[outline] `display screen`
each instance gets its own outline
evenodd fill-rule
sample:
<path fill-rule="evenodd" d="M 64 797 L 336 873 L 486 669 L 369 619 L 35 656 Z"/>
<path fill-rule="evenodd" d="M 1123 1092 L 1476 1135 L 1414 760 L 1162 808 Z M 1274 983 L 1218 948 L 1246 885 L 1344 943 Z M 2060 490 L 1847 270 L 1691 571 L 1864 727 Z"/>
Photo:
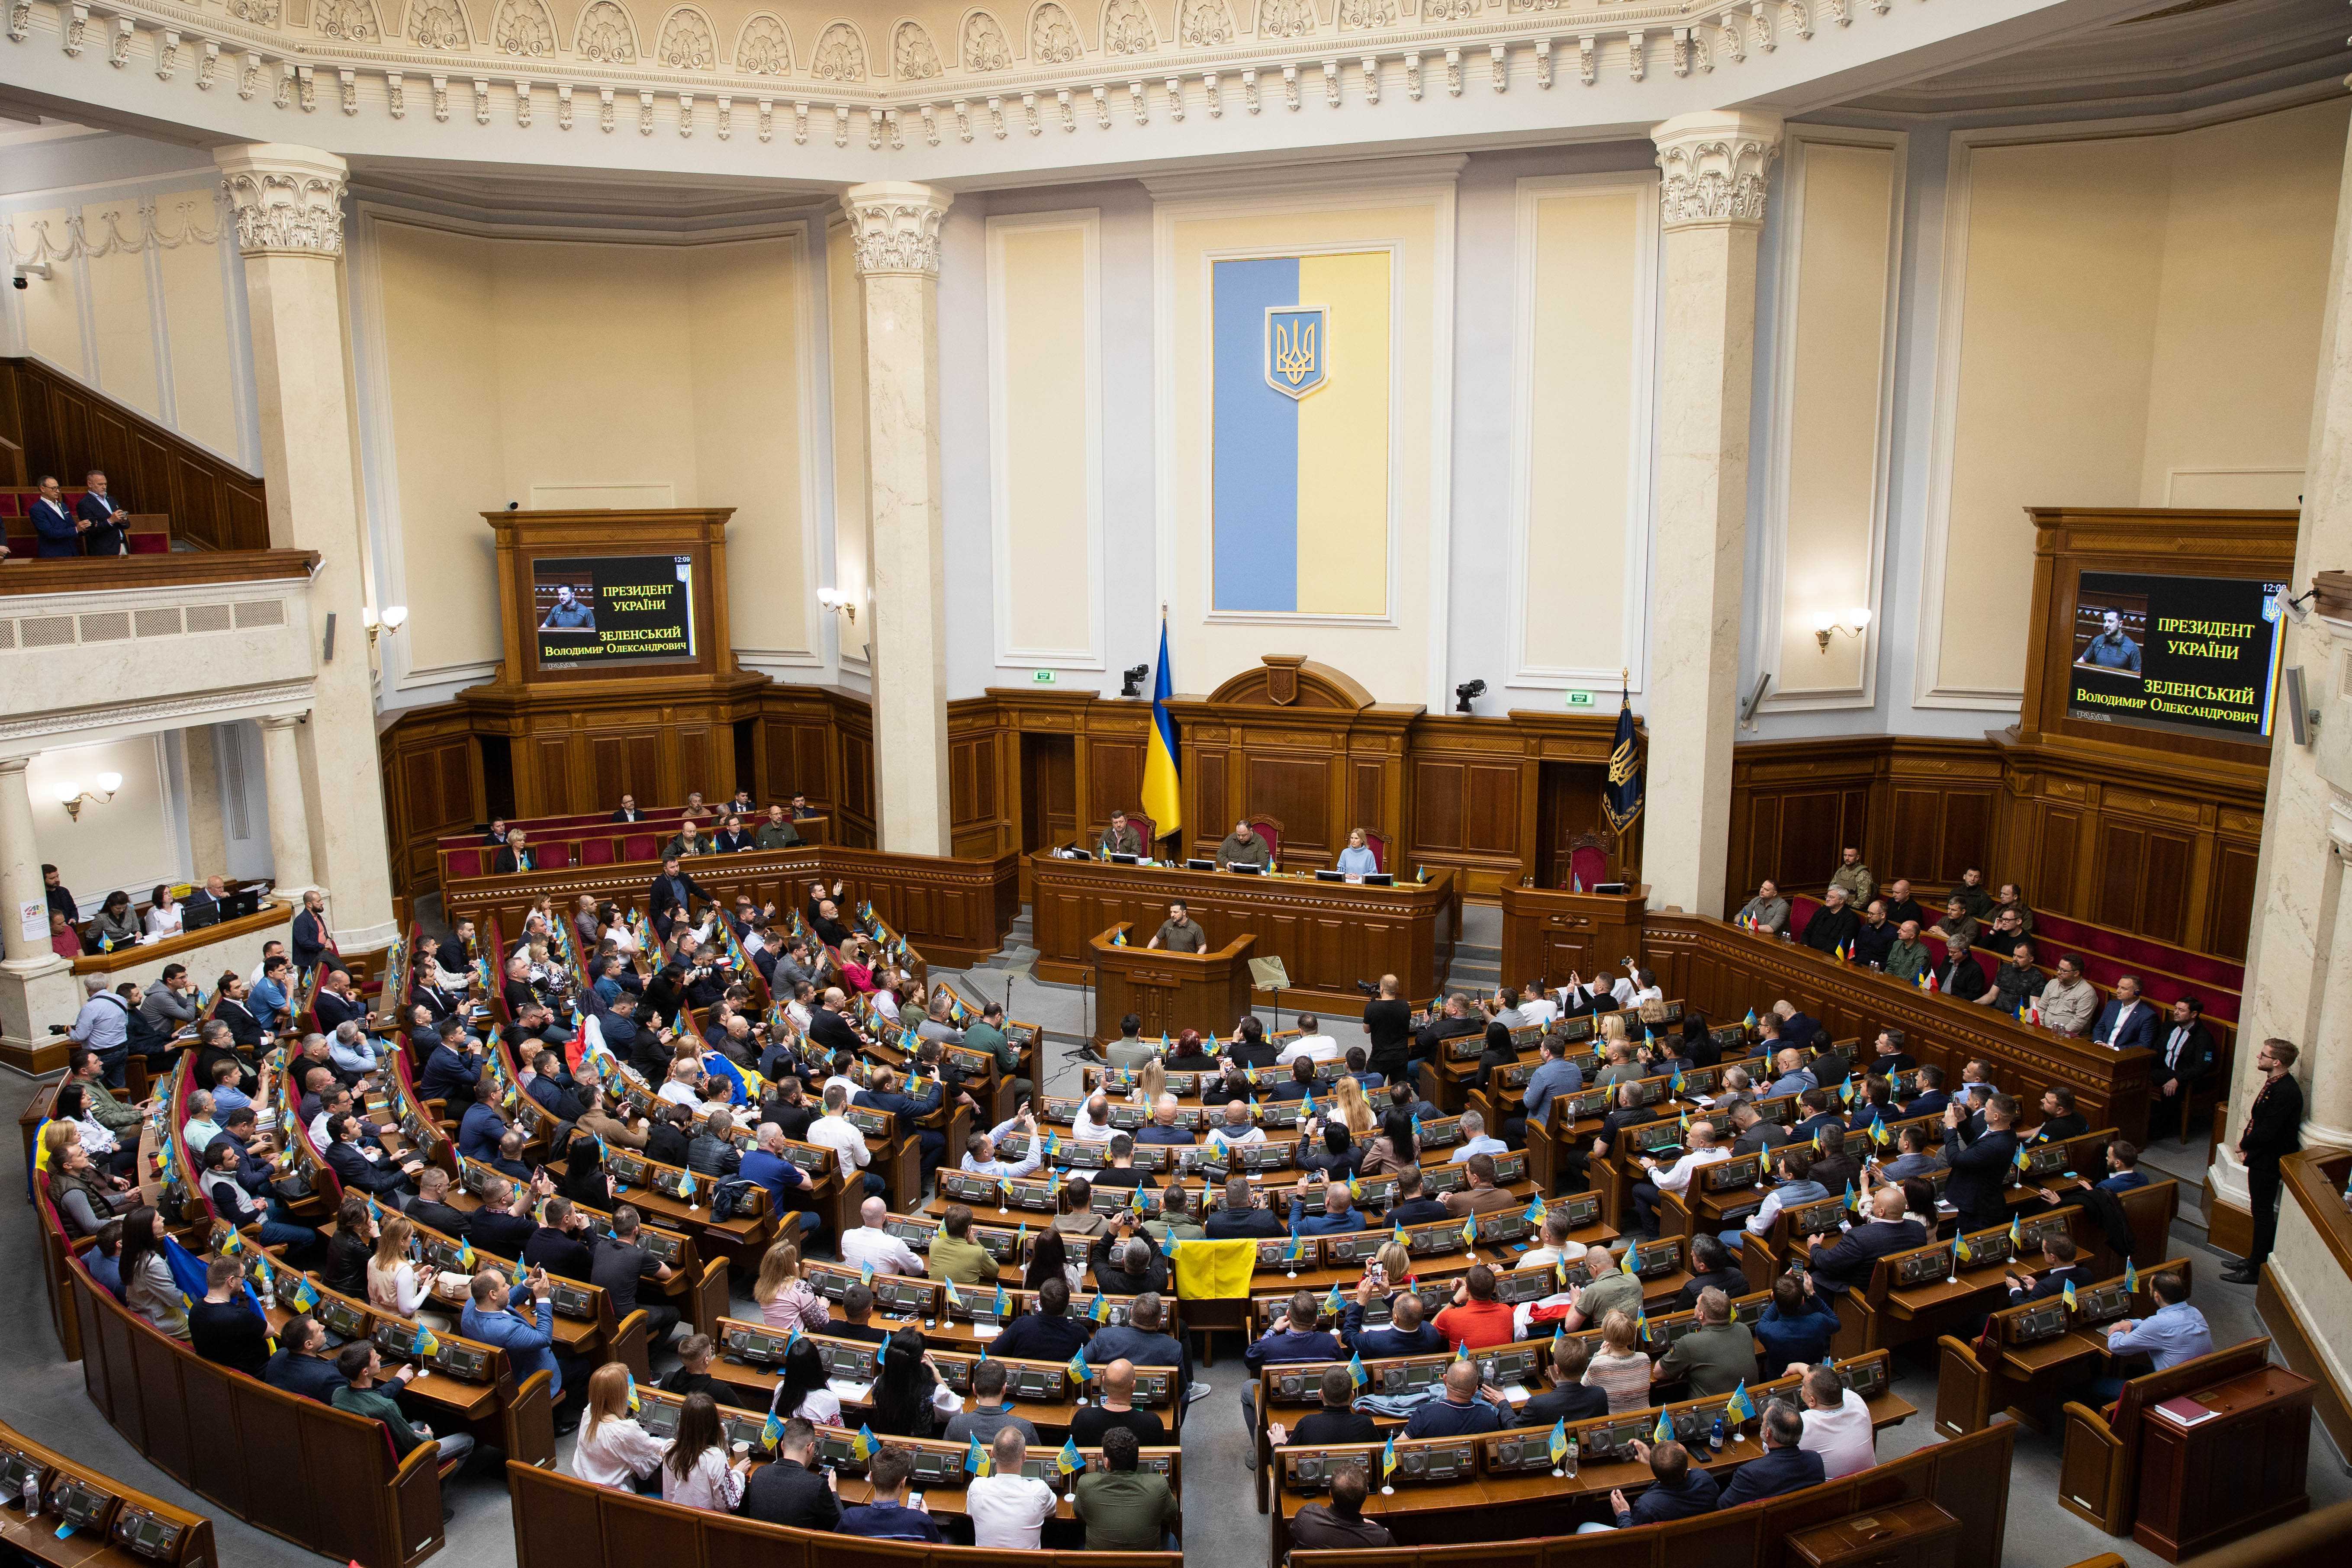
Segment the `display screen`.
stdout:
<path fill-rule="evenodd" d="M 2080 576 L 2071 637 L 2067 712 L 2070 717 L 2246 741 L 2260 741 L 2270 734 L 2279 646 L 2273 595 L 2281 584 L 2251 580 L 2086 573 Z"/>
<path fill-rule="evenodd" d="M 654 555 L 586 558 L 544 558 L 532 563 L 532 614 L 541 664 L 551 668 L 594 666 L 615 661 L 686 661 L 696 658 L 692 558 L 688 556 Z"/>

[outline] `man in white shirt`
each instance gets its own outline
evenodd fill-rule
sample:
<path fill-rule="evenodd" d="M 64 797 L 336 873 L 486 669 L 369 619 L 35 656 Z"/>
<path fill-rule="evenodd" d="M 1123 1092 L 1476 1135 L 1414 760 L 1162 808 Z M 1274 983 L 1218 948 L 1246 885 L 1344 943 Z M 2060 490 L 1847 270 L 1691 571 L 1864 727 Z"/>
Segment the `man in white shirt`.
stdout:
<path fill-rule="evenodd" d="M 845 1117 L 851 1092 L 845 1084 L 833 1080 L 825 1085 L 823 1097 L 824 1114 L 810 1123 L 805 1141 L 833 1149 L 844 1173 L 862 1173 L 870 1202 L 879 1204 L 887 1186 L 879 1176 L 868 1170 L 872 1156 L 862 1131 Z"/>
<path fill-rule="evenodd" d="M 1247 1103 L 1244 1101 L 1229 1101 L 1225 1108 L 1225 1121 L 1211 1130 L 1207 1139 L 1211 1144 L 1226 1146 L 1262 1143 L 1265 1141 L 1264 1131 L 1253 1123 Z"/>
<path fill-rule="evenodd" d="M 1656 1239 L 1660 1230 L 1655 1210 L 1664 1193 L 1686 1193 L 1698 1168 L 1729 1158 L 1729 1148 L 1718 1146 L 1712 1123 L 1703 1121 L 1691 1123 L 1686 1152 L 1670 1166 L 1662 1166 L 1645 1155 L 1639 1161 L 1647 1176 L 1633 1185 L 1632 1196 L 1644 1239 Z"/>
<path fill-rule="evenodd" d="M 1113 1130 L 1108 1121 L 1108 1103 L 1106 1095 L 1097 1089 L 1077 1110 L 1074 1118 L 1074 1141 L 1081 1142 L 1103 1142 L 1108 1140 Z"/>
<path fill-rule="evenodd" d="M 1462 1111 L 1459 1119 L 1462 1142 L 1449 1157 L 1449 1163 L 1462 1163 L 1479 1152 L 1498 1156 L 1508 1152 L 1508 1146 L 1502 1141 L 1486 1134 L 1482 1113 L 1474 1110 Z"/>
<path fill-rule="evenodd" d="M 845 1232 L 840 1238 L 838 1249 L 843 1265 L 858 1270 L 870 1264 L 876 1275 L 906 1275 L 922 1277 L 928 1266 L 905 1242 L 880 1228 L 887 1217 L 887 1205 L 881 1197 L 868 1197 L 860 1207 L 861 1226 Z"/>
<path fill-rule="evenodd" d="M 1001 1428 L 990 1447 L 992 1474 L 968 1481 L 964 1507 L 972 1526 L 976 1546 L 1014 1551 L 1039 1551 L 1043 1522 L 1055 1515 L 1056 1497 L 1045 1481 L 1022 1474 L 1027 1446 L 1022 1432 L 1013 1426 Z"/>
<path fill-rule="evenodd" d="M 1825 1479 L 1833 1479 L 1871 1468 L 1875 1463 L 1873 1422 L 1864 1400 L 1843 1385 L 1832 1368 L 1817 1364 L 1804 1371 L 1801 1386 L 1803 1435 L 1798 1447 L 1821 1456 Z"/>
<path fill-rule="evenodd" d="M 1552 996 L 1531 986 L 1525 994 L 1519 1009 L 1527 1024 L 1546 1029 L 1559 1016 L 1560 1005 Z"/>
<path fill-rule="evenodd" d="M 698 1063 L 692 1058 L 680 1058 L 672 1062 L 667 1077 L 657 1092 L 657 1097 L 664 1100 L 684 1106 L 698 1116 L 708 1110 L 700 1090 L 704 1076 Z"/>
<path fill-rule="evenodd" d="M 1297 1019 L 1298 1036 L 1285 1045 L 1276 1058 L 1276 1066 L 1285 1068 L 1302 1057 L 1318 1064 L 1340 1059 L 1341 1048 L 1338 1042 L 1319 1032 L 1319 1019 L 1313 1014 L 1301 1014 Z"/>

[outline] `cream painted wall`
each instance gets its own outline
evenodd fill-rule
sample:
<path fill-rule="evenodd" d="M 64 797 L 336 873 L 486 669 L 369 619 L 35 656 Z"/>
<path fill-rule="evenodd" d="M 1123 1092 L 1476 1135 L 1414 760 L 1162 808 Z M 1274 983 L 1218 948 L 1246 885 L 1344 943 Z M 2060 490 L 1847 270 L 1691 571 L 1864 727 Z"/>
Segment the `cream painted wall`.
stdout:
<path fill-rule="evenodd" d="M 183 813 L 166 753 L 166 736 L 160 732 L 111 742 L 42 752 L 32 759 L 26 776 L 32 799 L 36 840 L 42 860 L 58 866 L 62 882 L 75 893 L 85 913 L 94 913 L 109 890 L 130 891 L 135 903 L 145 900 L 154 883 L 184 881 L 189 873 Z M 98 773 L 121 773 L 123 784 L 110 804 L 85 803 L 77 820 L 57 801 L 57 786 L 68 780 L 94 791 Z"/>
<path fill-rule="evenodd" d="M 1769 560 L 1779 578 L 1776 703 L 1840 701 L 1868 707 L 1873 626 L 1864 637 L 1834 636 L 1824 651 L 1813 632 L 1817 615 L 1861 609 L 1876 614 L 1884 521 L 1882 507 L 1892 280 L 1899 254 L 1901 138 L 1872 133 L 1860 144 L 1837 132 L 1799 132 L 1790 137 L 1786 186 L 1793 240 L 1780 296 L 1791 324 L 1778 369 L 1781 422 L 1771 453 L 1765 505 L 1778 513 L 1780 548 Z"/>
<path fill-rule="evenodd" d="M 376 308 L 385 384 L 382 448 L 392 454 L 404 600 L 411 605 L 404 687 L 481 678 L 499 649 L 490 531 L 479 514 L 515 500 L 532 506 L 730 505 L 729 605 L 737 651 L 751 666 L 816 664 L 803 476 L 807 313 L 814 309 L 800 230 L 710 244 L 610 243 L 488 237 L 373 207 L 362 227 L 378 284 Z"/>
<path fill-rule="evenodd" d="M 827 226 L 825 279 L 830 346 L 829 386 L 833 411 L 834 586 L 860 608 L 855 622 L 835 613 L 842 663 L 861 671 L 868 667 L 872 616 L 866 598 L 869 591 L 866 432 L 865 417 L 864 313 L 847 222 L 836 219 Z"/>
<path fill-rule="evenodd" d="M 1641 665 L 1646 590 L 1652 366 L 1656 302 L 1655 181 L 1645 174 L 1535 177 L 1518 182 L 1520 327 L 1514 359 L 1520 410 L 1514 439 L 1518 493 L 1515 504 L 1514 686 L 1598 687 Z M 1574 597 L 1576 615 L 1559 614 L 1565 595 Z"/>
<path fill-rule="evenodd" d="M 1099 330 L 1097 262 L 1098 214 L 1088 210 L 991 218 L 987 229 L 990 310 L 993 574 L 998 589 L 996 662 L 1073 668 L 1102 668 Z"/>
<path fill-rule="evenodd" d="M 2021 510 L 2027 505 L 2294 504 L 2307 425 L 2319 315 L 2347 108 L 2337 101 L 2167 136 L 1971 147 L 1956 138 L 1956 252 L 1965 277 L 1947 277 L 1946 353 L 1954 354 L 1948 505 L 1928 542 L 1929 591 L 1941 617 L 1918 679 L 1923 705 L 2013 706 L 2023 675 L 2033 534 Z"/>
<path fill-rule="evenodd" d="M 83 380 L 89 380 L 89 357 L 82 335 L 83 299 L 87 291 L 81 268 L 72 259 L 52 260 L 52 276 L 21 291 L 14 290 L 19 339 L 27 352 Z M 35 257 L 70 247 L 70 210 L 56 206 L 9 214 L 9 247 L 15 258 Z"/>
<path fill-rule="evenodd" d="M 1454 189 L 1451 177 L 1422 184 L 1407 174 L 1361 191 L 1246 192 L 1160 204 L 1155 237 L 1156 272 L 1166 296 L 1160 341 L 1160 555 L 1162 579 L 1172 586 L 1171 624 L 1181 690 L 1205 693 L 1270 652 L 1299 653 L 1350 674 L 1382 701 L 1436 704 L 1444 679 L 1445 552 L 1430 546 L 1447 538 L 1445 478 L 1452 428 L 1451 360 Z M 1391 615 L 1387 624 L 1345 624 L 1297 616 L 1209 616 L 1208 269 L 1213 253 L 1282 254 L 1287 247 L 1334 248 L 1392 246 L 1393 340 Z"/>

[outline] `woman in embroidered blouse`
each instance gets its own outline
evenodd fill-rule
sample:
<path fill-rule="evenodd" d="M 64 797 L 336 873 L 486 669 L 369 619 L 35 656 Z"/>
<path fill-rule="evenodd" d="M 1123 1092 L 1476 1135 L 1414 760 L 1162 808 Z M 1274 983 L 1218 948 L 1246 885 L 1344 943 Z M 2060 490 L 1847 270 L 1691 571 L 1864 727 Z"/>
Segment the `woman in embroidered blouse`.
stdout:
<path fill-rule="evenodd" d="M 778 1241 L 764 1254 L 752 1294 L 760 1305 L 767 1327 L 782 1331 L 822 1331 L 829 1321 L 829 1309 L 824 1299 L 803 1279 L 798 1247 L 789 1241 Z"/>

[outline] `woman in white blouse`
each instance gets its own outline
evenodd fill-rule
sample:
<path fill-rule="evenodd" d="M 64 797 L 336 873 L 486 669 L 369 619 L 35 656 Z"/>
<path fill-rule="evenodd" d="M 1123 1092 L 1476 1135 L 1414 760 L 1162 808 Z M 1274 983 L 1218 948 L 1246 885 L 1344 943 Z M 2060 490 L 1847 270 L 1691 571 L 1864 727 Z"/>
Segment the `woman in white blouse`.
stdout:
<path fill-rule="evenodd" d="M 612 942 L 616 952 L 633 957 L 640 952 L 640 945 L 623 913 L 616 907 L 607 906 L 602 935 L 604 940 Z"/>
<path fill-rule="evenodd" d="M 789 1241 L 778 1241 L 764 1253 L 752 1295 L 761 1309 L 766 1326 L 780 1331 L 823 1331 L 830 1318 L 827 1304 L 802 1276 L 800 1254 L 796 1246 Z"/>
<path fill-rule="evenodd" d="M 842 1408 L 838 1395 L 829 1387 L 830 1373 L 814 1344 L 804 1339 L 794 1342 L 786 1358 L 772 1403 L 772 1412 L 786 1418 L 796 1415 L 820 1426 L 839 1426 L 842 1423 Z"/>
<path fill-rule="evenodd" d="M 414 1224 L 397 1213 L 387 1213 L 382 1224 L 375 1247 L 366 1267 L 367 1296 L 373 1308 L 413 1319 L 425 1301 L 426 1291 L 408 1251 L 415 1230 Z"/>
<path fill-rule="evenodd" d="M 698 1393 L 686 1397 L 670 1451 L 660 1467 L 663 1500 L 710 1511 L 732 1513 L 741 1500 L 750 1462 L 747 1458 L 729 1462 L 723 1427 L 716 1404 L 709 1394 Z"/>
<path fill-rule="evenodd" d="M 183 913 L 168 885 L 157 885 L 152 890 L 150 908 L 144 919 L 144 929 L 150 938 L 177 935 L 183 931 Z"/>
<path fill-rule="evenodd" d="M 588 1381 L 587 1413 L 580 1427 L 573 1456 L 573 1469 L 582 1480 L 609 1489 L 645 1491 L 655 1490 L 655 1477 L 672 1448 L 670 1443 L 649 1435 L 627 1409 L 631 1376 L 625 1364 L 616 1361 L 602 1364 Z"/>

